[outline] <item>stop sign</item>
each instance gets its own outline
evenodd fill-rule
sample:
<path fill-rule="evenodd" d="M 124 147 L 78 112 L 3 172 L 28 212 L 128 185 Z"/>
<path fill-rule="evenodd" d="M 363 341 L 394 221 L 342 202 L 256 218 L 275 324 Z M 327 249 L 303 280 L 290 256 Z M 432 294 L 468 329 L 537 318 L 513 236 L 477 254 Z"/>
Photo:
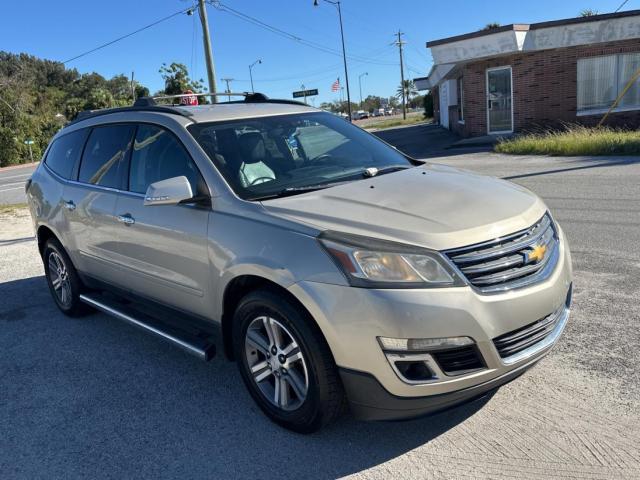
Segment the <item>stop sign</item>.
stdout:
<path fill-rule="evenodd" d="M 198 100 L 196 95 L 193 95 L 193 93 L 190 89 L 185 92 L 186 96 L 180 97 L 180 104 L 182 105 L 193 106 L 197 106 L 198 104 Z"/>

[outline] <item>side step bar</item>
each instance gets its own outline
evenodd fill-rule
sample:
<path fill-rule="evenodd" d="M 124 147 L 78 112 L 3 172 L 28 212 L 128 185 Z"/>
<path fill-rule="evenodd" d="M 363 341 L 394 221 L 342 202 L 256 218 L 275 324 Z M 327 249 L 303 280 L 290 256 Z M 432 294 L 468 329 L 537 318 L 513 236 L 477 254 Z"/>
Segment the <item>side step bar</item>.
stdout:
<path fill-rule="evenodd" d="M 174 327 L 136 310 L 127 305 L 99 294 L 80 294 L 81 301 L 105 313 L 156 335 L 173 343 L 201 359 L 207 361 L 214 357 L 216 352 L 215 343 L 210 339 L 201 337 Z"/>

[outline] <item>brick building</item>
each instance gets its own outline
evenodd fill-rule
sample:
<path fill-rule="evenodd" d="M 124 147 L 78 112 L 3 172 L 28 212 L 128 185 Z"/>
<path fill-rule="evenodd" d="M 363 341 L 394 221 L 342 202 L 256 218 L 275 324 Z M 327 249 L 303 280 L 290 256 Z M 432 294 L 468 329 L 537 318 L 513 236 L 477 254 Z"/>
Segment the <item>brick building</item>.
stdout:
<path fill-rule="evenodd" d="M 530 24 L 515 24 L 428 42 L 435 63 L 427 77 L 415 80 L 418 88 L 433 91 L 436 121 L 465 137 L 492 134 L 505 134 L 513 132 L 558 126 L 564 123 L 595 124 L 601 119 L 640 68 L 640 10 Z M 640 78 L 628 90 L 607 120 L 607 125 L 640 128 Z"/>

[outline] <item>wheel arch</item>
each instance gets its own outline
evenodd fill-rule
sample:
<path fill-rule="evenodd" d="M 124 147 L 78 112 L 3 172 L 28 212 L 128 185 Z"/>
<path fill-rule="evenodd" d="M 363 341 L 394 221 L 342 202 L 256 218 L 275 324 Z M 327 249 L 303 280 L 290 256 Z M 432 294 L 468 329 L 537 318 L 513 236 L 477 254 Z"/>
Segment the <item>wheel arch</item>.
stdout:
<path fill-rule="evenodd" d="M 312 315 L 300 300 L 286 288 L 272 280 L 257 275 L 245 274 L 234 278 L 227 285 L 224 291 L 222 309 L 222 340 L 225 357 L 230 360 L 235 360 L 233 353 L 232 335 L 233 317 L 236 309 L 240 302 L 247 294 L 260 289 L 268 290 L 286 298 L 308 315 L 311 322 L 321 331 Z"/>
<path fill-rule="evenodd" d="M 42 256 L 44 249 L 44 245 L 45 247 L 47 241 L 52 238 L 56 239 L 60 243 L 61 243 L 59 238 L 56 234 L 51 228 L 46 225 L 39 225 L 36 232 L 37 243 L 40 254 Z"/>

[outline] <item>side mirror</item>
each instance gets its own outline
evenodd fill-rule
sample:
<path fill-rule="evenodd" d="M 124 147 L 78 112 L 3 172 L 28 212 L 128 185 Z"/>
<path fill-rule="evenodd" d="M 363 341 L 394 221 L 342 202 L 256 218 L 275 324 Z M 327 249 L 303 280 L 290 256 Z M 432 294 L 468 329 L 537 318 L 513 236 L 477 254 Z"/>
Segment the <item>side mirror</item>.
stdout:
<path fill-rule="evenodd" d="M 188 179 L 184 176 L 179 176 L 160 181 L 150 184 L 146 192 L 144 200 L 144 206 L 163 205 L 175 205 L 186 200 L 193 198 L 193 193 Z"/>

